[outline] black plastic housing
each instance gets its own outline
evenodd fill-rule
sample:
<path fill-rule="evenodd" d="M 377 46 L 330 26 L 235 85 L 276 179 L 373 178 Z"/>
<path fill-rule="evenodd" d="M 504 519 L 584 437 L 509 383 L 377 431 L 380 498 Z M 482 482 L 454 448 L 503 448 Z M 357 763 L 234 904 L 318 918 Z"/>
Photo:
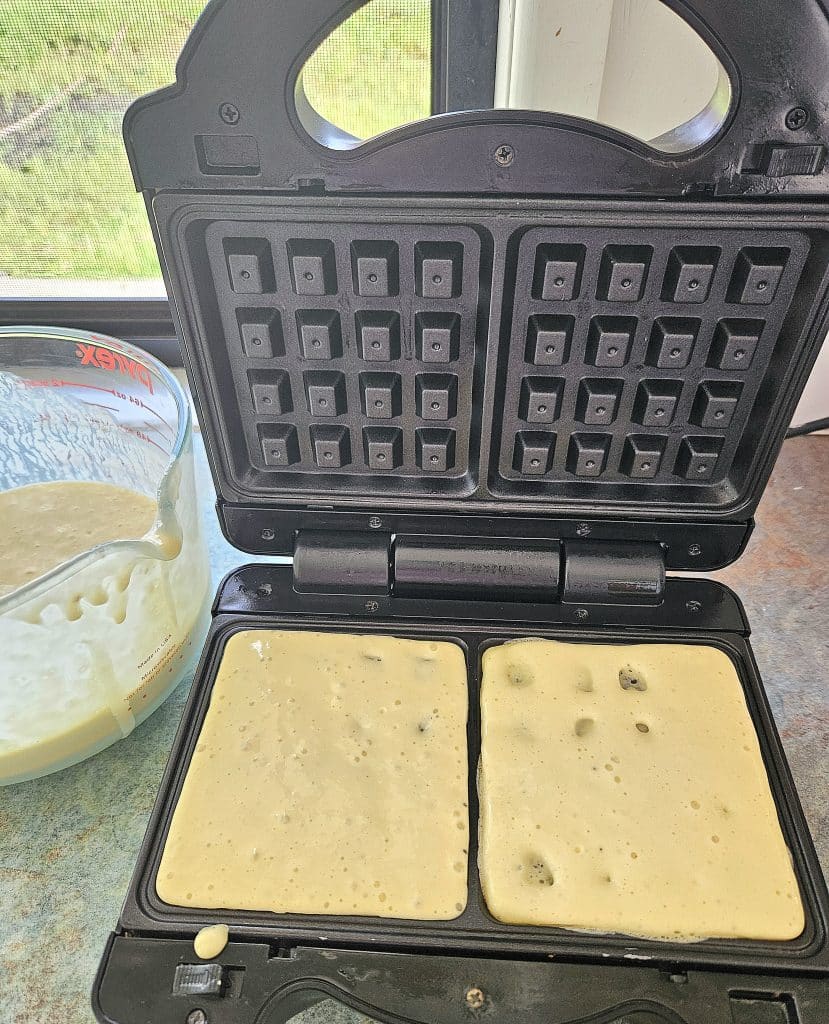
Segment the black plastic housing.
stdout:
<path fill-rule="evenodd" d="M 419 515 L 440 511 L 480 517 L 508 515 L 519 533 L 534 516 L 693 522 L 708 547 L 725 523 L 749 524 L 793 409 L 825 331 L 829 251 L 825 209 L 820 206 L 582 203 L 565 200 L 395 200 L 297 199 L 227 195 L 216 201 L 179 192 L 156 197 L 151 206 L 178 311 L 185 355 L 202 416 L 226 531 L 233 544 L 260 553 L 292 550 L 240 536 L 228 515 L 232 506 L 294 507 Z M 703 302 L 677 297 L 672 258 L 704 250 L 712 268 Z M 239 292 L 231 266 L 242 245 L 266 263 L 269 285 Z M 393 283 L 382 296 L 360 294 L 361 253 L 383 253 L 365 258 L 394 265 Z M 296 248 L 321 253 L 313 295 L 296 294 Z M 418 266 L 440 280 L 447 294 L 423 295 Z M 609 261 L 626 268 L 617 285 L 604 277 Z M 697 570 L 701 564 L 672 552 L 673 566 Z M 621 294 L 640 268 L 636 295 Z M 623 523 L 617 539 L 637 539 Z M 487 532 L 468 520 L 466 533 Z M 386 282 L 391 271 L 372 271 Z"/>

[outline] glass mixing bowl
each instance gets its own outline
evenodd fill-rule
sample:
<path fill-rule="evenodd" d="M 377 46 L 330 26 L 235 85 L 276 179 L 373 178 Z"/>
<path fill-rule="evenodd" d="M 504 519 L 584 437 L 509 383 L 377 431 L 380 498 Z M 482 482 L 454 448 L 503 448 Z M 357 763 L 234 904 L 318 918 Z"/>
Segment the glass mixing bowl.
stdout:
<path fill-rule="evenodd" d="M 82 760 L 121 738 L 154 711 L 189 670 L 200 648 L 209 616 L 209 567 L 196 499 L 189 400 L 172 374 L 155 359 L 127 344 L 102 335 L 53 327 L 0 328 L 0 492 L 46 481 L 93 481 L 128 488 L 156 500 L 155 525 L 140 539 L 118 540 L 98 545 L 0 597 L 0 785 L 41 776 Z"/>

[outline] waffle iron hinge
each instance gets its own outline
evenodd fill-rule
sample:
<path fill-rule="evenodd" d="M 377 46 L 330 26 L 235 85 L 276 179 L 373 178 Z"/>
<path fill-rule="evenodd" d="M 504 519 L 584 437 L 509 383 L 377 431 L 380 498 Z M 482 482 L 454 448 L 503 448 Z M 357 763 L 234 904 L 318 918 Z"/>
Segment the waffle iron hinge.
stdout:
<path fill-rule="evenodd" d="M 665 552 L 659 543 L 512 538 L 490 538 L 413 535 L 351 531 L 336 532 L 301 530 L 296 535 L 293 563 L 294 588 L 299 594 L 330 593 L 479 600 L 593 604 L 661 604 L 665 588 Z"/>

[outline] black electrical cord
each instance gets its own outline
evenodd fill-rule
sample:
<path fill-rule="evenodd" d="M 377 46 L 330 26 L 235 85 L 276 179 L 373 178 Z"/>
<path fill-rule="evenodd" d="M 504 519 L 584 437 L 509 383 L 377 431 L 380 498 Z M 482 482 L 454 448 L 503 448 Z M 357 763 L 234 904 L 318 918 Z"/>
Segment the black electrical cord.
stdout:
<path fill-rule="evenodd" d="M 829 417 L 822 418 L 804 423 L 798 426 L 792 427 L 786 432 L 785 439 L 801 436 L 817 431 L 825 429 L 829 429 Z"/>

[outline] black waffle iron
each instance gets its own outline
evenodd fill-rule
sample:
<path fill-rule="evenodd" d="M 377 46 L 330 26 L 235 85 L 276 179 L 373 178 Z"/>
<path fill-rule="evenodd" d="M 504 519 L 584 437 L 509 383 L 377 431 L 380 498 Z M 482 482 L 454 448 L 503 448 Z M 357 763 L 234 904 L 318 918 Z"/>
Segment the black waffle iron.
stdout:
<path fill-rule="evenodd" d="M 97 1019 L 120 1024 L 275 1024 L 330 995 L 385 1022 L 530 1024 L 825 1024 L 829 1021 L 829 899 L 748 641 L 749 627 L 738 597 L 700 574 L 739 557 L 785 430 L 827 327 L 829 20 L 818 0 L 671 0 L 716 53 L 732 82 L 732 98 L 723 128 L 711 141 L 684 155 L 661 153 L 617 132 L 574 118 L 518 110 L 451 114 L 402 128 L 355 148 L 331 150 L 312 135 L 299 72 L 314 47 L 360 3 L 337 0 L 212 0 L 184 48 L 175 85 L 137 101 L 126 114 L 125 137 L 136 181 L 146 200 L 217 487 L 219 520 L 231 544 L 254 555 L 293 555 L 293 565 L 251 564 L 230 573 L 215 598 L 213 622 L 117 929 L 107 945 L 93 994 Z M 500 924 L 485 909 L 476 865 L 479 653 L 490 640 L 526 636 L 605 642 L 648 640 L 713 644 L 729 653 L 741 676 L 802 894 L 808 924 L 798 940 L 673 943 Z M 467 909 L 449 922 L 189 910 L 162 904 L 153 884 L 165 837 L 228 635 L 253 625 L 452 638 L 466 651 L 469 683 L 470 854 Z M 216 961 L 199 965 L 191 943 L 200 926 L 227 922 L 232 940 Z"/>

